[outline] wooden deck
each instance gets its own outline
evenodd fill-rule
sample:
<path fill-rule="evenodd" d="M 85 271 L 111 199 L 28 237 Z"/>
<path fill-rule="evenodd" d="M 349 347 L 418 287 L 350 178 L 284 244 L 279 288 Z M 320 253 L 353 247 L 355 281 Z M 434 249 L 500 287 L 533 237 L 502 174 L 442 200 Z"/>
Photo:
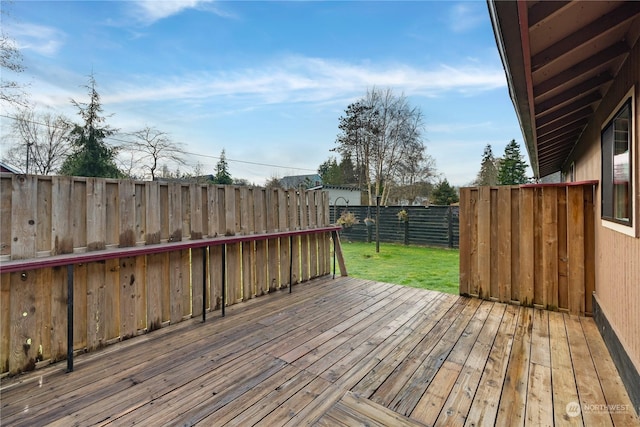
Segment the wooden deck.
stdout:
<path fill-rule="evenodd" d="M 16 378 L 4 378 L 0 392 L 2 425 L 29 426 L 52 425 L 202 425 L 327 426 L 360 425 L 382 426 L 449 425 L 536 425 L 634 426 L 640 423 L 592 319 L 350 278 L 323 278 L 295 286 L 292 294 L 282 291 L 229 307 L 225 319 L 213 312 L 204 324 L 195 319 L 76 357 L 74 373 L 66 374 L 62 362 Z"/>

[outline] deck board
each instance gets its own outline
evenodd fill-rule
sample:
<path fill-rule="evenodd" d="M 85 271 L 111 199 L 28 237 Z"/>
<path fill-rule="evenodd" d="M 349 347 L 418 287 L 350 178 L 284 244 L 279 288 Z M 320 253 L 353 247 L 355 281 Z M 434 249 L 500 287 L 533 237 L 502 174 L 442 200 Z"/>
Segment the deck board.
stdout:
<path fill-rule="evenodd" d="M 0 384 L 0 420 L 2 425 L 202 425 L 271 426 L 332 425 L 541 425 L 640 425 L 593 319 L 363 280 L 327 277 L 295 285 L 293 294 L 283 290 L 228 307 L 226 318 L 219 317 L 219 312 L 210 312 L 205 324 L 196 319 L 160 329 L 75 358 L 75 372 L 66 374 L 60 362 L 14 378 L 4 377 Z M 569 417 L 566 406 L 577 401 L 583 410 Z M 613 404 L 614 412 L 602 410 Z"/>

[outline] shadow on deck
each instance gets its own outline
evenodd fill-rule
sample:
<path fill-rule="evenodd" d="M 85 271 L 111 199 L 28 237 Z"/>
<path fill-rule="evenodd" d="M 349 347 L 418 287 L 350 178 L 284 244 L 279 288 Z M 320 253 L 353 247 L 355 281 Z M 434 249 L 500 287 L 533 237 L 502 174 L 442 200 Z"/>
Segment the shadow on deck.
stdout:
<path fill-rule="evenodd" d="M 1 420 L 3 425 L 210 425 L 378 425 L 389 426 L 416 425 L 640 425 L 635 412 L 605 346 L 592 319 L 352 278 L 322 278 L 295 286 L 293 293 L 279 292 L 227 308 L 225 319 L 212 314 L 204 325 L 195 319 L 120 343 L 97 352 L 77 357 L 74 373 L 64 373 L 64 364 L 57 364 L 29 374 L 1 381 Z"/>

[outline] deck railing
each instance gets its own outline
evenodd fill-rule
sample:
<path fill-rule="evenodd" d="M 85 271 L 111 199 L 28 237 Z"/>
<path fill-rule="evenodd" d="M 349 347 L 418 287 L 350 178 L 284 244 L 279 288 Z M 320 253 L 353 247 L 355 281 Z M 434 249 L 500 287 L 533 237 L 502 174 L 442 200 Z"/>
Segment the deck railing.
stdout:
<path fill-rule="evenodd" d="M 81 178 L 4 175 L 0 176 L 0 287 L 0 372 L 14 373 L 32 369 L 41 361 L 69 360 L 74 351 L 88 351 L 217 309 L 330 273 L 330 235 L 337 228 L 329 225 L 327 193 L 272 190 L 246 187 Z"/>
<path fill-rule="evenodd" d="M 594 192 L 598 182 L 588 181 L 578 183 L 492 187 L 462 188 L 460 192 L 460 293 L 487 299 L 564 311 L 581 315 L 592 314 L 591 295 L 595 288 L 594 253 Z"/>

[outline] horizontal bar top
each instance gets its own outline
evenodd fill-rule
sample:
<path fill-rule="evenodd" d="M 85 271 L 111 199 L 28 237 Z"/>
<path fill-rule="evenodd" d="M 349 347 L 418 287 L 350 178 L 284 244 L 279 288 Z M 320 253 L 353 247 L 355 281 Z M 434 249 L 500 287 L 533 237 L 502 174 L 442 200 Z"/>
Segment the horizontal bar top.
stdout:
<path fill-rule="evenodd" d="M 330 226 L 286 231 L 244 235 L 222 236 L 193 240 L 120 248 L 108 249 L 83 253 L 79 253 L 56 255 L 47 257 L 5 261 L 0 263 L 0 273 L 8 273 L 63 266 L 71 264 L 80 264 L 111 259 L 148 255 L 181 250 L 246 242 L 263 240 L 293 236 L 297 236 L 337 231 L 342 227 L 337 225 Z"/>

